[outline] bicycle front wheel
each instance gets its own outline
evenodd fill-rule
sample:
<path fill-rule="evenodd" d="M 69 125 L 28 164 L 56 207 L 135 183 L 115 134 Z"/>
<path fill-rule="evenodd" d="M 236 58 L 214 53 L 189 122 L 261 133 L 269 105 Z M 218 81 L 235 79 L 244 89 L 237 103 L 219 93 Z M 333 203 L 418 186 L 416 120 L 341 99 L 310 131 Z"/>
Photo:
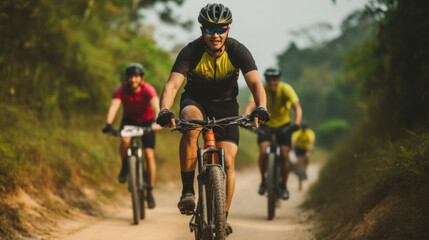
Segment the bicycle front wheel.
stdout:
<path fill-rule="evenodd" d="M 267 182 L 268 202 L 268 220 L 272 220 L 275 216 L 275 212 L 277 195 L 277 189 L 278 181 L 276 178 L 276 169 L 275 162 L 276 158 L 275 153 L 271 153 L 268 155 L 267 170 L 267 177 L 266 175 Z"/>
<path fill-rule="evenodd" d="M 137 172 L 138 186 L 138 198 L 140 219 L 144 219 L 145 217 L 145 187 L 144 180 L 145 182 L 144 176 L 144 172 L 143 168 L 144 168 L 142 159 L 139 159 L 138 164 Z"/>
<path fill-rule="evenodd" d="M 302 189 L 302 186 L 304 178 L 305 170 L 304 162 L 304 158 L 305 157 L 301 156 L 299 157 L 298 158 L 298 168 L 297 173 L 299 182 L 298 187 L 298 188 L 301 192 Z"/>
<path fill-rule="evenodd" d="M 128 158 L 129 172 L 128 185 L 129 183 L 129 190 L 131 193 L 132 206 L 133 214 L 133 218 L 134 224 L 138 224 L 139 222 L 139 198 L 137 184 L 137 160 L 136 156 L 132 156 Z"/>
<path fill-rule="evenodd" d="M 226 203 L 225 188 L 224 175 L 223 170 L 219 167 L 211 167 L 207 173 L 206 179 L 207 211 L 208 224 L 210 233 L 210 239 L 217 240 L 222 240 L 226 239 Z"/>

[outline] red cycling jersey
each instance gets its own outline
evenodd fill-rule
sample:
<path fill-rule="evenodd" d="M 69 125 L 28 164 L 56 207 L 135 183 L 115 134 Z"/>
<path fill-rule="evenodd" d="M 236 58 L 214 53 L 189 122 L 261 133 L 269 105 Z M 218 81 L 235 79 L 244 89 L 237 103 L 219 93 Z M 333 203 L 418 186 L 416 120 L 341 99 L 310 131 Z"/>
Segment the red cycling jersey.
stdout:
<path fill-rule="evenodd" d="M 127 83 L 124 83 L 116 89 L 113 98 L 116 99 L 120 99 L 123 105 L 123 118 L 126 119 L 137 122 L 142 122 L 150 120 L 154 118 L 152 109 L 150 105 L 150 100 L 158 95 L 155 90 L 150 84 L 145 82 L 141 82 L 141 90 L 137 93 L 132 92 L 127 85 Z"/>

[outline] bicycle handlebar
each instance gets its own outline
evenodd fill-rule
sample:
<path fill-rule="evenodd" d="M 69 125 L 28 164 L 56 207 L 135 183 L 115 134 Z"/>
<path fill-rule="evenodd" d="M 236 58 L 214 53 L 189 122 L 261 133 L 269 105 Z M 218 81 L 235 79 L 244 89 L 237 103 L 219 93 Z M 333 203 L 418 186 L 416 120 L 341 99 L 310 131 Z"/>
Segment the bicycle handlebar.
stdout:
<path fill-rule="evenodd" d="M 111 133 L 112 133 L 113 136 L 124 137 L 135 137 L 142 136 L 149 133 L 153 131 L 152 127 L 148 126 L 146 127 L 142 127 L 129 125 L 125 125 L 123 129 L 121 130 L 117 129 L 113 129 Z"/>
<path fill-rule="evenodd" d="M 196 128 L 203 127 L 221 126 L 234 125 L 238 125 L 244 128 L 255 128 L 255 126 L 252 121 L 250 115 L 245 115 L 241 116 L 229 117 L 218 119 L 212 118 L 214 119 L 201 120 L 197 120 L 175 119 L 176 124 L 176 128 L 171 131 L 175 131 L 186 132 L 190 130 L 195 130 Z"/>

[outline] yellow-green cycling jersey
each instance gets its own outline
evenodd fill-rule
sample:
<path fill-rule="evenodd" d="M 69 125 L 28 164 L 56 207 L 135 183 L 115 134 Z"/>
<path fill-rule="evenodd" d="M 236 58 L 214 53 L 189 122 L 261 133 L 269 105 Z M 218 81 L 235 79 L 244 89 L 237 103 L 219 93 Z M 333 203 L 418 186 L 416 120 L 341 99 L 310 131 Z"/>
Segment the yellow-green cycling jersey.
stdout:
<path fill-rule="evenodd" d="M 313 143 L 315 140 L 315 136 L 314 132 L 310 129 L 307 128 L 304 132 L 301 128 L 293 133 L 292 138 L 293 142 L 295 142 L 295 148 L 305 149 L 308 150 L 312 141 Z"/>
<path fill-rule="evenodd" d="M 266 84 L 263 85 L 265 89 L 267 97 L 267 109 L 271 117 L 270 121 L 266 123 L 267 126 L 275 128 L 282 126 L 290 122 L 291 120 L 290 114 L 290 110 L 292 103 L 299 102 L 299 98 L 294 90 L 290 85 L 286 83 L 280 82 L 277 88 L 274 98 L 268 90 Z M 251 97 L 250 100 L 253 101 L 253 97 Z"/>

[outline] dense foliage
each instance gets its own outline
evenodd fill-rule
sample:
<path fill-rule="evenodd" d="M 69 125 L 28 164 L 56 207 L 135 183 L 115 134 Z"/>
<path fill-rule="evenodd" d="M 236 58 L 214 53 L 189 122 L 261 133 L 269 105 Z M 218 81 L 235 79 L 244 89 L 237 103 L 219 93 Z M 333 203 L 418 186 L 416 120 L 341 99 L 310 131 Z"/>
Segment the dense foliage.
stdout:
<path fill-rule="evenodd" d="M 299 97 L 303 110 L 303 118 L 309 121 L 312 128 L 314 128 L 318 137 L 320 146 L 328 147 L 332 147 L 333 144 L 350 125 L 354 123 L 359 119 L 356 104 L 356 98 L 355 83 L 351 81 L 348 77 L 344 78 L 341 71 L 344 66 L 344 57 L 352 48 L 363 43 L 374 34 L 374 18 L 363 11 L 356 11 L 351 14 L 342 22 L 341 27 L 342 32 L 340 36 L 329 41 L 317 42 L 310 46 L 300 50 L 294 42 L 283 53 L 278 56 L 278 64 L 284 74 L 284 79 L 295 88 Z"/>
<path fill-rule="evenodd" d="M 371 13 L 380 19 L 377 38 L 361 47 L 354 50 L 347 58 L 345 75 L 358 85 L 360 97 L 364 107 L 364 112 L 367 117 L 368 127 L 371 126 L 374 133 L 395 135 L 403 128 L 411 129 L 421 125 L 427 125 L 429 117 L 428 105 L 429 99 L 429 55 L 427 38 L 429 38 L 428 16 L 429 2 L 424 0 L 416 1 L 408 1 L 398 0 L 392 1 L 381 0 L 372 2 Z"/>
<path fill-rule="evenodd" d="M 358 102 L 363 114 L 363 122 L 354 130 L 349 138 L 341 144 L 332 158 L 323 168 L 318 182 L 310 191 L 309 205 L 318 207 L 322 221 L 322 227 L 318 233 L 320 239 L 426 239 L 429 233 L 429 208 L 427 204 L 429 200 L 429 129 L 428 125 L 429 119 L 427 108 L 429 89 L 429 53 L 427 47 L 429 15 L 427 13 L 429 2 L 424 0 L 413 1 L 399 0 L 373 0 L 368 6 L 367 12 L 378 20 L 376 37 L 350 52 L 347 56 L 343 74 L 357 86 Z"/>
<path fill-rule="evenodd" d="M 86 112 L 95 112 L 104 111 L 114 88 L 123 80 L 123 70 L 129 62 L 141 62 L 147 69 L 147 80 L 160 90 L 168 76 L 171 62 L 169 55 L 156 47 L 155 43 L 142 23 L 145 19 L 138 11 L 144 7 L 150 7 L 160 1 L 108 0 L 97 1 L 91 0 L 64 1 L 42 0 L 29 1 L 17 0 L 5 0 L 0 3 L 0 33 L 2 40 L 0 47 L 0 77 L 2 84 L 0 91 L 0 101 L 28 106 L 48 115 L 54 111 L 67 112 L 73 111 Z M 178 0 L 169 0 L 180 4 L 184 1 Z M 164 18 L 168 21 L 168 14 L 164 13 Z"/>

